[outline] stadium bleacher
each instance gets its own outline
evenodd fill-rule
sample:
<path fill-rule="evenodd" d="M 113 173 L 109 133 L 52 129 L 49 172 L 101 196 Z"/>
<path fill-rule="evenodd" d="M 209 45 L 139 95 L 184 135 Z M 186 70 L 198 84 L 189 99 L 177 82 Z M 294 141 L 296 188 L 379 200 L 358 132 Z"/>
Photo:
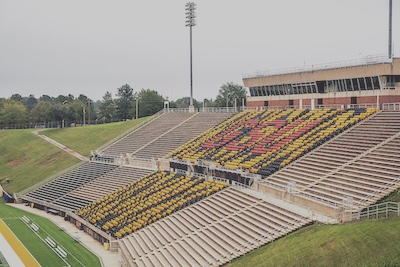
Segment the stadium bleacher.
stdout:
<path fill-rule="evenodd" d="M 141 178 L 151 172 L 150 170 L 131 167 L 129 166 L 119 166 L 104 175 L 97 178 L 98 179 L 93 180 L 79 188 L 75 191 L 70 193 L 72 196 L 83 197 L 91 202 L 96 200 L 121 187 L 123 187 L 131 183 L 136 180 Z"/>
<path fill-rule="evenodd" d="M 218 266 L 289 233 L 311 222 L 310 220 L 270 203 L 263 199 L 257 198 L 240 190 L 230 187 L 211 196 L 138 231 L 129 236 L 119 240 L 119 245 L 129 266 Z"/>
<path fill-rule="evenodd" d="M 335 207 L 342 205 L 346 199 L 351 202 L 346 205 L 356 208 L 363 208 L 375 202 L 397 187 L 400 177 L 399 171 L 400 159 L 398 152 L 400 141 L 400 112 L 380 112 L 312 152 L 261 182 L 262 186 L 286 190 L 289 183 L 295 183 L 296 187 L 291 189 L 298 194 L 322 201 Z"/>
<path fill-rule="evenodd" d="M 245 111 L 236 115 L 224 123 L 206 132 L 194 140 L 176 149 L 166 156 L 172 158 L 195 163 L 198 159 L 214 162 L 218 166 L 223 166 L 233 169 L 237 168 L 267 176 L 277 171 L 348 128 L 376 112 L 374 108 L 366 109 L 351 109 L 347 110 L 333 109 L 298 110 L 288 109 L 290 110 Z"/>
<path fill-rule="evenodd" d="M 196 202 L 228 186 L 224 183 L 213 181 L 206 181 L 202 178 L 195 177 L 177 173 L 162 171 L 158 171 L 143 177 L 127 186 L 119 189 L 78 210 L 76 213 L 86 220 L 99 227 L 108 233 L 115 237 L 120 238 L 146 226 L 172 213 Z"/>
<path fill-rule="evenodd" d="M 188 120 L 184 121 L 183 123 L 172 129 L 167 133 L 165 133 L 156 138 L 151 142 L 136 151 L 135 156 L 142 158 L 160 158 L 164 156 L 172 150 L 182 145 L 203 132 L 216 125 L 222 121 L 226 119 L 232 115 L 232 113 L 215 113 L 201 112 L 197 113 Z"/>
<path fill-rule="evenodd" d="M 149 123 L 148 123 L 106 148 L 102 152 L 103 154 L 110 155 L 120 156 L 122 154 L 133 153 L 165 132 L 170 130 L 185 120 L 190 118 L 194 114 L 188 113 L 167 113 L 159 116 Z"/>
<path fill-rule="evenodd" d="M 93 162 L 89 162 L 84 164 L 78 168 L 72 171 L 67 173 L 56 179 L 51 181 L 44 185 L 26 194 L 26 198 L 27 197 L 35 202 L 43 202 L 52 203 L 56 201 L 71 192 L 77 189 L 81 186 L 102 175 L 108 172 L 117 167 L 116 165 L 105 164 Z"/>
<path fill-rule="evenodd" d="M 164 114 L 102 151 L 112 156 L 129 153 L 141 158 L 165 157 L 195 163 L 199 160 L 212 162 L 219 166 L 262 175 L 263 179 L 257 182 L 256 189 L 280 197 L 284 195 L 300 197 L 337 209 L 345 205 L 352 210 L 359 210 L 375 202 L 390 192 L 398 188 L 400 183 L 400 112 L 378 112 L 376 108 L 326 109 L 309 110 L 246 110 L 227 118 L 229 114 L 212 115 L 212 121 L 207 113 L 186 114 L 182 113 Z M 73 211 L 93 227 L 117 239 L 124 258 L 130 266 L 219 266 L 305 225 L 311 220 L 259 198 L 249 190 L 240 190 L 222 183 L 184 172 L 159 171 L 155 172 L 143 168 L 92 161 L 26 194 L 26 199 L 49 203 L 64 210 Z M 310 204 L 311 209 L 318 211 Z"/>

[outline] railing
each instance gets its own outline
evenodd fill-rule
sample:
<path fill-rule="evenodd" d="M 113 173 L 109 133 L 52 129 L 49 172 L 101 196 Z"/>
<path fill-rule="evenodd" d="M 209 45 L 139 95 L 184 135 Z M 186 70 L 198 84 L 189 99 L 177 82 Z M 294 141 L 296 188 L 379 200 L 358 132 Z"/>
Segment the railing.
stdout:
<path fill-rule="evenodd" d="M 121 160 L 120 165 L 126 165 L 132 167 L 149 169 L 153 170 L 157 170 L 157 163 L 155 159 L 149 159 L 134 157 L 128 155 L 125 157 L 121 157 L 120 160 Z"/>
<path fill-rule="evenodd" d="M 350 104 L 346 105 L 338 104 L 332 104 L 330 105 L 316 105 L 315 104 L 314 109 L 341 109 L 368 108 L 377 108 L 377 104 Z M 281 110 L 296 109 L 300 109 L 300 105 L 295 105 L 291 106 L 259 106 L 261 107 L 255 106 L 245 107 L 244 110 Z M 392 110 L 400 110 L 400 103 L 395 103 L 397 104 L 385 104 L 388 105 L 391 109 Z M 302 105 L 301 109 L 304 110 L 308 109 L 311 110 L 313 109 L 311 105 Z"/>
<path fill-rule="evenodd" d="M 316 105 L 315 108 L 322 109 L 344 109 L 344 105 L 338 104 L 333 104 L 331 105 Z M 303 109 L 311 109 L 311 106 L 303 106 Z"/>
<path fill-rule="evenodd" d="M 236 112 L 241 109 L 240 108 L 240 107 L 222 107 L 207 107 L 203 108 L 199 108 L 200 112 L 207 112 L 224 113 Z"/>
<path fill-rule="evenodd" d="M 400 103 L 386 103 L 382 104 L 382 110 L 385 111 L 400 111 Z"/>
<path fill-rule="evenodd" d="M 348 109 L 361 108 L 377 108 L 377 104 L 348 104 L 347 107 Z"/>
<path fill-rule="evenodd" d="M 255 73 L 242 74 L 242 78 L 246 79 L 247 78 L 252 78 L 269 76 L 276 75 L 296 73 L 303 72 L 309 72 L 321 70 L 326 70 L 338 68 L 348 68 L 358 66 L 365 66 L 369 65 L 391 63 L 392 59 L 387 58 L 387 56 L 381 55 L 377 55 L 375 56 L 369 56 L 365 58 L 353 60 L 341 61 L 331 63 L 323 64 L 312 65 L 300 67 L 289 68 L 283 69 L 262 71 L 258 71 Z"/>
<path fill-rule="evenodd" d="M 381 203 L 369 206 L 369 207 L 360 211 L 345 215 L 344 213 L 343 218 L 347 221 L 356 221 L 372 219 L 384 218 L 393 217 L 400 217 L 400 203 L 394 202 L 383 202 L 385 203 Z"/>
<path fill-rule="evenodd" d="M 241 182 L 232 181 L 232 186 L 236 187 L 240 189 L 251 189 L 251 187 L 247 185 L 240 183 Z"/>
<path fill-rule="evenodd" d="M 223 182 L 229 184 L 229 180 L 224 178 L 216 177 L 213 176 L 209 177 L 211 180 Z"/>
<path fill-rule="evenodd" d="M 332 208 L 338 208 L 338 203 L 320 197 L 316 195 L 314 195 L 299 191 L 295 189 L 292 189 L 291 192 L 292 195 L 296 195 L 296 196 L 316 202 Z M 268 180 L 264 180 L 260 182 L 260 185 L 262 185 L 276 189 L 280 190 L 281 191 L 285 192 L 289 191 L 287 186 L 283 186 L 270 183 Z"/>
<path fill-rule="evenodd" d="M 189 112 L 189 108 L 166 108 L 162 111 L 165 113 L 187 113 Z"/>
<path fill-rule="evenodd" d="M 114 138 L 103 145 L 96 149 L 97 151 L 101 151 L 108 147 L 109 146 L 114 143 L 118 140 L 126 136 L 132 132 L 150 122 L 156 118 L 160 115 L 164 113 L 164 109 L 163 109 L 158 112 L 154 114 L 145 120 L 128 130 Z"/>

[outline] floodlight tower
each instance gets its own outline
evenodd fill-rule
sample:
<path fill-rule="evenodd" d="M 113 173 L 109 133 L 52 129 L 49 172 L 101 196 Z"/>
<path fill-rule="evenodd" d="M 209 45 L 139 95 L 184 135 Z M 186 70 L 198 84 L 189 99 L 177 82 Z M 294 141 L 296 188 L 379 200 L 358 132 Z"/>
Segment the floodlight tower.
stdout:
<path fill-rule="evenodd" d="M 196 15 L 195 11 L 196 7 L 196 4 L 192 2 L 187 2 L 185 6 L 186 13 L 186 27 L 190 27 L 190 99 L 189 112 L 194 112 L 193 99 L 193 80 L 192 61 L 192 27 L 196 25 L 196 21 L 195 19 Z"/>
<path fill-rule="evenodd" d="M 391 59 L 393 55 L 392 54 L 392 0 L 389 0 L 389 30 L 388 51 L 388 55 L 389 59 Z"/>

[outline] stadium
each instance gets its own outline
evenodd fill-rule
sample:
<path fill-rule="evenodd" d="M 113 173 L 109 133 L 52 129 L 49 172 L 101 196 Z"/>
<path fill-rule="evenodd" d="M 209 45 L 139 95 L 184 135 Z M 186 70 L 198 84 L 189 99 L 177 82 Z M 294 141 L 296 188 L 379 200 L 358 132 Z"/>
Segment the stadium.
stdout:
<path fill-rule="evenodd" d="M 0 138 L 0 153 L 13 156 L 7 159 L 4 168 L 18 167 L 24 170 L 23 179 L 1 180 L 0 221 L 0 266 L 241 266 L 400 266 L 398 239 L 400 235 L 400 58 L 394 57 L 390 46 L 388 56 L 369 56 L 361 59 L 243 74 L 242 80 L 249 96 L 239 105 L 222 107 L 184 108 L 171 108 L 164 102 L 164 108 L 150 116 L 130 121 L 63 129 L 17 130 L 2 131 Z M 20 165 L 29 157 L 34 158 L 24 167 Z"/>
<path fill-rule="evenodd" d="M 184 109 L 165 108 L 92 152 L 90 158 L 85 158 L 78 164 L 13 196 L 5 194 L 7 202 L 23 203 L 31 209 L 38 209 L 69 222 L 118 257 L 121 266 L 220 266 L 311 224 L 338 224 L 366 219 L 398 215 L 400 211 L 398 203 L 379 202 L 400 187 L 400 155 L 400 59 L 370 58 L 366 61 L 329 64 L 317 68 L 297 70 L 291 69 L 268 73 L 244 76 L 243 81 L 251 93 L 246 106 L 230 108 L 205 108 L 195 112 Z M 29 218 L 20 218 L 35 231 Z M 65 255 L 61 252 L 57 253 L 62 259 Z"/>

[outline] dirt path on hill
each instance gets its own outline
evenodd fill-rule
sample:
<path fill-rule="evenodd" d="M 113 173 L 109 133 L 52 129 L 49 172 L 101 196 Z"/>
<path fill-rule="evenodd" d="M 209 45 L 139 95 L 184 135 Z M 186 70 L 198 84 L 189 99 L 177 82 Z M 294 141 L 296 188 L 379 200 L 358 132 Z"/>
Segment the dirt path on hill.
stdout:
<path fill-rule="evenodd" d="M 86 157 L 60 143 L 44 135 L 39 131 L 35 130 L 37 131 L 33 131 L 32 133 L 38 136 L 46 141 L 59 148 L 72 155 L 82 161 L 88 161 L 90 160 Z"/>

